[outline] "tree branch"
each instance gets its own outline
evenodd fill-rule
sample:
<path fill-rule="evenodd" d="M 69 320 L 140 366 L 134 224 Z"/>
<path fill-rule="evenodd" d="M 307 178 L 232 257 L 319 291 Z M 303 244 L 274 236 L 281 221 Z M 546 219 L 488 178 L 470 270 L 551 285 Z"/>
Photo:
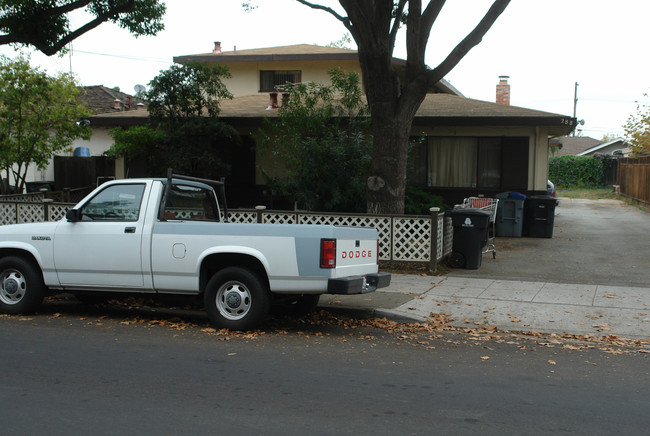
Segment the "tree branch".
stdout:
<path fill-rule="evenodd" d="M 48 56 L 50 56 L 58 52 L 70 42 L 107 21 L 116 18 L 119 14 L 131 11 L 135 4 L 134 0 L 130 0 L 120 6 L 109 9 L 109 11 L 99 15 L 93 20 L 80 27 L 76 30 L 59 39 L 59 41 L 51 46 L 41 48 L 37 46 L 42 52 Z"/>
<path fill-rule="evenodd" d="M 442 62 L 428 74 L 430 81 L 437 82 L 452 70 L 472 48 L 480 43 L 483 37 L 506 8 L 511 0 L 495 0 L 491 7 L 483 18 L 473 31 L 466 36 L 452 51 L 444 61 Z"/>
<path fill-rule="evenodd" d="M 393 47 L 395 46 L 396 38 L 401 22 L 403 15 L 404 8 L 408 0 L 400 0 L 397 6 L 393 26 L 390 32 L 390 42 Z"/>
<path fill-rule="evenodd" d="M 341 16 L 335 11 L 332 8 L 323 6 L 324 5 L 315 4 L 311 2 L 303 0 L 295 0 L 298 2 L 313 9 L 320 10 L 327 12 L 343 23 L 346 28 L 351 31 L 350 26 L 351 28 L 350 20 L 346 17 Z"/>

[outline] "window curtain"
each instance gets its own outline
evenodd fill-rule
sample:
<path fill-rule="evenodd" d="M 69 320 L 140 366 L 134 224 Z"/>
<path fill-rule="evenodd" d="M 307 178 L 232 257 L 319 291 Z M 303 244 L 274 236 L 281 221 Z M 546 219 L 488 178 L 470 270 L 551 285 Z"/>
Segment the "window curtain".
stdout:
<path fill-rule="evenodd" d="M 439 187 L 476 187 L 477 161 L 477 138 L 467 137 L 429 137 L 429 160 L 428 164 L 429 172 L 429 185 Z"/>

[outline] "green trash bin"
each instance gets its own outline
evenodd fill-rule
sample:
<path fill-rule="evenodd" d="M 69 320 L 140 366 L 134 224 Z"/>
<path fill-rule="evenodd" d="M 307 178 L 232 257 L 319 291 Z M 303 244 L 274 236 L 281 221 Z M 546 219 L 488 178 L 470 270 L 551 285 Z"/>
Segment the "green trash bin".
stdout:
<path fill-rule="evenodd" d="M 495 227 L 496 237 L 521 237 L 523 232 L 524 213 L 525 197 L 517 198 L 512 198 L 510 191 L 495 195 L 498 200 L 497 211 Z"/>

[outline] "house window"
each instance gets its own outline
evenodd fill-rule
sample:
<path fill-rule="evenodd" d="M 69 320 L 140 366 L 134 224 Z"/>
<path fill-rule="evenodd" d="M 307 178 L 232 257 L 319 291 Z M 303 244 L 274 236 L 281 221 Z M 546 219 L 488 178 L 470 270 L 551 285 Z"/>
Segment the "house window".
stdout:
<path fill-rule="evenodd" d="M 299 83 L 301 80 L 301 71 L 297 70 L 285 70 L 281 71 L 260 71 L 260 92 L 271 92 L 276 90 L 276 86 L 281 86 L 287 83 Z"/>
<path fill-rule="evenodd" d="M 428 137 L 427 141 L 414 146 L 410 154 L 409 175 L 409 182 L 415 185 L 436 187 L 502 189 L 523 190 L 527 189 L 528 171 L 528 137 Z"/>

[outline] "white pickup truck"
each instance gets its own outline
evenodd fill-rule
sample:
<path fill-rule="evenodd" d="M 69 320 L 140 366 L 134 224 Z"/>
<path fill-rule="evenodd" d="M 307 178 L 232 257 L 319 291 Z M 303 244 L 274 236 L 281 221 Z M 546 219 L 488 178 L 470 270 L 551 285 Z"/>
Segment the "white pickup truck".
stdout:
<path fill-rule="evenodd" d="M 272 304 L 284 303 L 289 310 L 297 313 L 314 309 L 321 294 L 356 294 L 370 292 L 390 284 L 390 273 L 378 273 L 377 257 L 378 245 L 377 230 L 370 228 L 305 225 L 241 224 L 227 222 L 223 182 L 174 175 L 170 172 L 166 179 L 127 179 L 109 182 L 100 186 L 67 213 L 65 218 L 57 222 L 21 224 L 0 227 L 0 313 L 24 313 L 37 310 L 47 293 L 68 292 L 83 297 L 104 295 L 108 293 L 170 294 L 202 296 L 208 317 L 215 326 L 237 330 L 248 330 L 258 325 L 268 314 Z"/>

